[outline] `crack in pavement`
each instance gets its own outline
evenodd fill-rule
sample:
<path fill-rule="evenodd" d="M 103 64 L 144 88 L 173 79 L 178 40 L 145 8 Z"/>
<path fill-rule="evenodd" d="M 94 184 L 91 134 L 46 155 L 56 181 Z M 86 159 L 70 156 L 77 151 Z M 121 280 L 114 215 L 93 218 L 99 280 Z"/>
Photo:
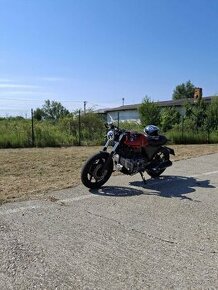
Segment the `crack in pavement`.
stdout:
<path fill-rule="evenodd" d="M 127 231 L 135 232 L 144 236 L 151 239 L 160 241 L 168 244 L 175 245 L 180 245 L 180 248 L 184 250 L 198 253 L 217 254 L 218 254 L 218 249 L 217 251 L 215 250 L 207 251 L 203 249 L 197 249 L 184 247 L 182 248 L 180 243 L 177 241 L 175 241 L 152 235 L 153 234 L 148 234 L 139 230 L 133 228 L 129 228 L 120 222 L 115 219 L 111 218 L 101 215 L 91 212 L 86 210 L 87 213 L 96 217 L 98 217 L 106 220 L 111 221 L 116 223 L 122 227 Z"/>

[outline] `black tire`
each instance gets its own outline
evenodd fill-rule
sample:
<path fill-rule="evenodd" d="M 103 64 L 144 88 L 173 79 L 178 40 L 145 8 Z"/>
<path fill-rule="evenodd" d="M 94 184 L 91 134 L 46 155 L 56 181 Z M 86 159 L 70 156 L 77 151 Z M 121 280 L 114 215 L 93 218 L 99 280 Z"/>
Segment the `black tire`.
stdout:
<path fill-rule="evenodd" d="M 110 177 L 113 171 L 113 160 L 111 159 L 106 169 L 102 173 L 102 168 L 106 161 L 109 157 L 109 153 L 107 152 L 99 152 L 88 159 L 83 166 L 81 173 L 81 180 L 83 184 L 87 187 L 91 189 L 95 189 L 100 188 L 103 184 L 107 182 L 107 181 Z"/>
<path fill-rule="evenodd" d="M 167 161 L 169 161 L 169 153 L 165 150 L 162 148 L 157 152 L 155 153 L 152 159 L 152 163 L 154 164 L 154 168 L 152 168 L 146 169 L 147 174 L 151 176 L 152 178 L 156 178 L 160 176 L 165 170 L 167 168 L 160 169 L 156 169 L 155 167 L 162 162 Z"/>

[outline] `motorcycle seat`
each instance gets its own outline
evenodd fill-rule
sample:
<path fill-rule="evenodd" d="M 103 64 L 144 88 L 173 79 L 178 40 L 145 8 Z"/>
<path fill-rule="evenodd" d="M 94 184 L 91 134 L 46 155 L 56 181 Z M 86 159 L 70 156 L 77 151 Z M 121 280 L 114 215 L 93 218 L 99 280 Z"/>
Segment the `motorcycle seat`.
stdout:
<path fill-rule="evenodd" d="M 161 146 L 167 143 L 167 139 L 166 137 L 162 135 L 157 135 L 159 136 L 148 136 L 148 144 L 151 146 Z"/>

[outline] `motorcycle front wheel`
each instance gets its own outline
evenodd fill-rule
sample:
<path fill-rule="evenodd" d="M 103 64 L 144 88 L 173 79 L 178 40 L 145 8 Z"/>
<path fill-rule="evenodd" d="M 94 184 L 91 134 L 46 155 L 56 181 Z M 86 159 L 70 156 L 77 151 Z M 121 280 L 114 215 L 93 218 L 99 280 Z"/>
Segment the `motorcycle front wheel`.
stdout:
<path fill-rule="evenodd" d="M 99 152 L 88 159 L 85 163 L 82 169 L 81 174 L 81 180 L 83 184 L 87 187 L 91 189 L 95 189 L 100 188 L 103 184 L 107 182 L 107 181 L 110 177 L 113 171 L 113 161 L 112 159 L 110 160 L 106 169 L 103 169 L 105 163 L 108 159 L 109 157 L 109 153 L 105 152 Z"/>
<path fill-rule="evenodd" d="M 146 169 L 147 174 L 151 176 L 152 178 L 156 178 L 160 176 L 165 170 L 167 168 L 158 168 L 158 165 L 166 161 L 169 161 L 169 153 L 165 151 L 167 150 L 160 149 L 159 151 L 155 153 L 152 159 L 153 168 Z"/>

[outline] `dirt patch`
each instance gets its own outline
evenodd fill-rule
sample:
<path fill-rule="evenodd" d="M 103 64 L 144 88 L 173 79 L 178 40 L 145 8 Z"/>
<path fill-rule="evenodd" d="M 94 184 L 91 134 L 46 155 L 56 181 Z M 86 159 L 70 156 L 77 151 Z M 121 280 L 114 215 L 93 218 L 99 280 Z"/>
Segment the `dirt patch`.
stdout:
<path fill-rule="evenodd" d="M 71 147 L 67 148 L 52 148 L 14 149 L 0 149 L 0 203 L 20 199 L 30 198 L 51 191 L 75 186 L 80 184 L 80 172 L 83 162 L 92 154 L 99 151 L 101 147 Z M 176 145 L 171 147 L 175 148 L 176 155 L 173 159 L 174 161 L 214 153 L 218 153 L 218 145 Z"/>

